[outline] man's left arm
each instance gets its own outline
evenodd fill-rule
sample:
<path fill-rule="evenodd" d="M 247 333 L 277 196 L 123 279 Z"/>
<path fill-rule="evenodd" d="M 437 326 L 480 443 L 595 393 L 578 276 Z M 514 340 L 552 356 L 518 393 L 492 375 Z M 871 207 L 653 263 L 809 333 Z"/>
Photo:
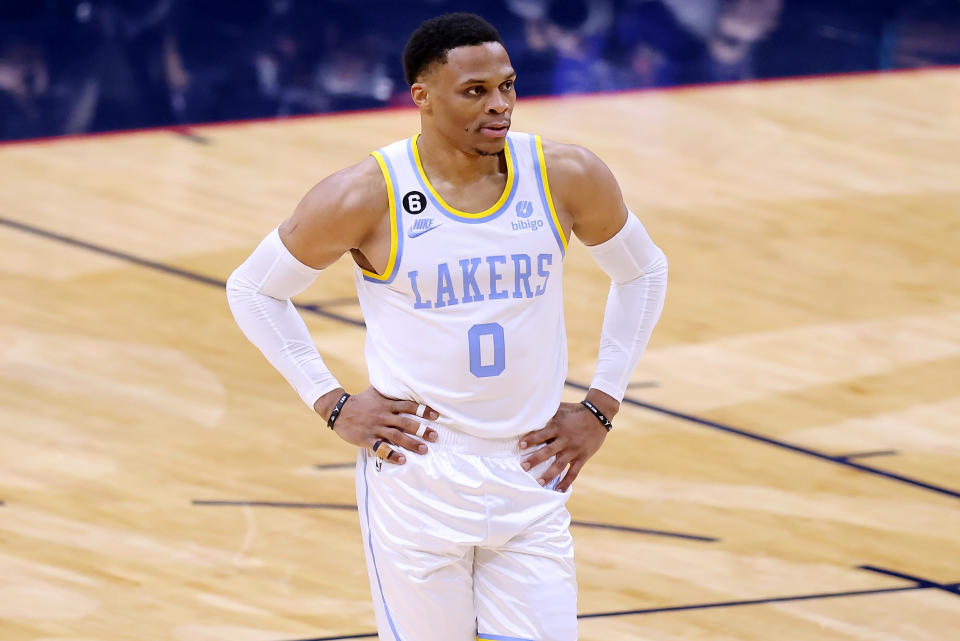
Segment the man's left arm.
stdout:
<path fill-rule="evenodd" d="M 556 454 L 556 460 L 539 479 L 542 485 L 567 470 L 556 489 L 563 492 L 571 485 L 588 459 L 599 450 L 608 431 L 593 409 L 611 421 L 618 411 L 629 380 L 659 318 L 666 294 L 667 264 L 665 255 L 652 241 L 641 223 L 626 207 L 618 184 L 609 168 L 592 153 L 580 147 L 554 144 L 544 147 L 554 201 L 561 219 L 568 222 L 573 232 L 587 247 L 599 266 L 612 280 L 605 308 L 596 373 L 583 403 L 562 403 L 553 418 L 542 428 L 521 437 L 521 449 L 548 443 L 525 460 L 524 467 L 529 470 Z"/>

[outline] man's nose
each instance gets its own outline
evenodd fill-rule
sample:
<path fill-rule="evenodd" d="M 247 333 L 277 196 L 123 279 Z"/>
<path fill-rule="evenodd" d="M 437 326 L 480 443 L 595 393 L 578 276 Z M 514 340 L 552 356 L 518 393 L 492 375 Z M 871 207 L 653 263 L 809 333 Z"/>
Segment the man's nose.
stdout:
<path fill-rule="evenodd" d="M 510 107 L 509 102 L 498 92 L 494 92 L 486 105 L 486 112 L 489 114 L 502 114 Z"/>

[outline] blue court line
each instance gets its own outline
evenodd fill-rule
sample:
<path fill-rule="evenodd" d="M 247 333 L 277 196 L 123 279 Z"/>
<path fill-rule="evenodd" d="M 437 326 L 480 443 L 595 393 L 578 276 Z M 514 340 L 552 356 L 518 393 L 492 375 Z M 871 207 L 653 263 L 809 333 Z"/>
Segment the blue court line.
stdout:
<path fill-rule="evenodd" d="M 818 451 L 794 445 L 758 434 L 645 402 L 626 396 L 622 400 L 629 404 L 707 427 L 723 431 L 794 452 L 848 467 L 856 470 L 955 498 L 960 498 L 960 492 L 954 490 L 851 461 L 843 457 L 832 456 Z M 117 258 L 135 264 L 202 283 L 223 288 L 226 282 L 100 246 L 2 217 L 0 217 L 0 224 L 13 228 Z M 308 305 L 296 304 L 297 308 L 334 320 L 360 327 L 365 327 L 364 322 L 325 310 L 314 304 Z M 567 379 L 566 385 L 585 391 L 588 387 Z"/>
<path fill-rule="evenodd" d="M 191 503 L 196 506 L 243 506 L 300 509 L 317 509 L 358 510 L 357 506 L 349 504 L 336 504 L 293 502 L 218 500 L 195 500 Z M 587 522 L 572 520 L 571 525 L 591 528 L 667 537 L 706 542 L 719 542 L 717 538 L 625 526 L 592 522 Z"/>
<path fill-rule="evenodd" d="M 664 607 L 582 614 L 577 615 L 577 619 L 586 619 L 625 616 L 643 615 L 660 613 L 732 607 L 810 600 L 837 598 L 914 591 L 931 589 L 929 586 L 911 586 L 854 591 L 810 594 L 749 600 L 729 601 Z M 346 639 L 377 637 L 376 633 L 370 633 L 345 636 L 336 636 L 296 640 L 298 641 L 338 641 Z"/>
<path fill-rule="evenodd" d="M 914 585 L 851 591 L 820 593 L 728 601 L 713 602 L 662 607 L 612 611 L 582 614 L 577 615 L 577 619 L 590 619 L 623 616 L 635 616 L 662 613 L 759 605 L 767 604 L 874 595 L 934 589 L 939 589 L 960 595 L 960 584 L 941 584 L 909 575 L 872 566 L 864 565 L 857 568 L 911 581 Z M 299 641 L 338 641 L 350 639 L 377 637 L 376 633 L 363 633 L 343 636 L 331 636 L 296 640 Z"/>
<path fill-rule="evenodd" d="M 338 469 L 355 468 L 356 466 L 356 462 L 347 462 L 345 463 L 338 463 L 316 464 L 313 467 L 320 470 Z"/>
<path fill-rule="evenodd" d="M 924 586 L 908 586 L 901 587 L 843 592 L 812 594 L 737 601 L 731 601 L 653 608 L 582 614 L 577 615 L 577 619 L 586 619 L 610 617 L 639 615 L 694 610 L 757 605 L 772 603 L 824 599 L 913 591 L 931 589 Z M 296 641 L 338 641 L 348 639 L 377 637 L 377 633 L 369 633 L 344 636 L 335 636 L 301 639 Z"/>
<path fill-rule="evenodd" d="M 848 460 L 854 458 L 862 458 L 880 456 L 892 456 L 900 453 L 896 450 L 885 450 L 883 451 L 875 451 L 856 453 L 842 455 L 835 457 L 839 460 Z"/>
<path fill-rule="evenodd" d="M 105 255 L 140 266 L 177 276 L 196 282 L 221 288 L 226 288 L 226 282 L 165 264 L 77 239 L 69 236 L 49 231 L 0 216 L 0 224 L 26 232 Z M 363 327 L 363 323 L 351 318 L 325 310 L 313 305 L 309 306 L 294 304 L 298 307 L 327 318 Z"/>
<path fill-rule="evenodd" d="M 577 521 L 571 521 L 571 525 L 590 528 L 620 531 L 657 536 L 667 537 L 706 542 L 719 542 L 718 538 L 671 532 L 609 524 L 593 522 Z"/>
<path fill-rule="evenodd" d="M 929 586 L 909 586 L 853 591 L 799 595 L 746 600 L 715 602 L 709 603 L 628 610 L 613 611 L 578 615 L 578 619 L 583 619 L 652 614 L 670 612 L 758 605 L 775 603 L 871 595 L 931 589 Z"/>
<path fill-rule="evenodd" d="M 261 501 L 241 501 L 219 500 L 193 500 L 192 504 L 196 506 L 239 506 L 262 507 L 292 508 L 299 509 L 326 509 L 356 511 L 358 506 L 351 504 L 309 503 L 287 502 Z"/>
<path fill-rule="evenodd" d="M 350 296 L 346 297 L 324 299 L 317 301 L 310 301 L 310 303 L 322 308 L 333 306 L 348 305 L 359 305 L 359 301 L 357 296 Z"/>
<path fill-rule="evenodd" d="M 724 607 L 733 607 L 746 605 L 845 597 L 921 590 L 936 589 L 960 595 L 960 584 L 942 584 L 918 577 L 869 565 L 861 565 L 856 568 L 880 574 L 909 581 L 914 585 L 866 590 L 804 595 L 724 602 L 632 610 L 627 610 L 579 615 L 578 618 L 597 618 L 611 616 L 622 616 Z"/>
<path fill-rule="evenodd" d="M 947 488 L 851 461 L 843 457 L 832 456 L 815 450 L 794 445 L 755 433 L 673 410 L 625 396 L 623 402 L 703 426 L 723 431 L 805 455 L 848 467 L 877 476 L 900 482 L 956 498 L 960 498 L 960 492 Z M 584 391 L 589 390 L 588 386 L 568 380 L 565 385 Z"/>
<path fill-rule="evenodd" d="M 629 389 L 652 388 L 656 388 L 660 387 L 660 383 L 656 381 L 640 381 L 628 383 L 627 388 Z"/>
<path fill-rule="evenodd" d="M 317 304 L 313 303 L 309 304 L 301 303 L 295 303 L 295 306 L 299 309 L 310 312 L 335 320 L 347 323 L 357 327 L 366 328 L 365 322 L 361 319 L 356 319 L 333 312 L 329 311 Z"/>
<path fill-rule="evenodd" d="M 377 633 L 362 633 L 358 634 L 355 634 L 343 636 L 318 637 L 307 639 L 297 640 L 300 641 L 338 641 L 351 639 L 370 638 L 377 637 Z"/>
<path fill-rule="evenodd" d="M 887 576 L 890 576 L 914 582 L 917 586 L 936 589 L 960 596 L 960 583 L 947 584 L 943 584 L 930 580 L 896 571 L 886 569 L 870 565 L 862 565 L 857 568 Z"/>

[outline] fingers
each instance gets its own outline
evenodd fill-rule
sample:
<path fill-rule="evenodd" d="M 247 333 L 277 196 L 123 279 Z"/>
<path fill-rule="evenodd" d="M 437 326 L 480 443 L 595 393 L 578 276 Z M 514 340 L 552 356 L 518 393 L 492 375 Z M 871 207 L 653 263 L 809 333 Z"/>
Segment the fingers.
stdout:
<path fill-rule="evenodd" d="M 433 442 L 437 440 L 438 436 L 436 431 L 427 427 L 427 425 L 416 420 L 408 417 L 397 415 L 391 415 L 384 420 L 385 426 L 396 428 L 403 432 L 416 435 L 425 440 Z M 409 448 L 417 451 L 417 447 Z"/>
<path fill-rule="evenodd" d="M 556 478 L 560 475 L 567 466 L 568 462 L 568 459 L 559 457 L 537 478 L 538 483 L 542 486 Z"/>
<path fill-rule="evenodd" d="M 584 461 L 573 461 L 564 477 L 558 484 L 556 488 L 556 491 L 563 493 L 567 491 L 577 477 L 584 465 Z"/>
<path fill-rule="evenodd" d="M 395 464 L 404 464 L 406 460 L 404 454 L 395 448 L 403 448 L 419 454 L 426 454 L 427 446 L 398 428 L 387 428 L 375 439 L 371 438 L 370 448 L 379 458 Z"/>
<path fill-rule="evenodd" d="M 557 427 L 551 422 L 542 428 L 528 433 L 521 437 L 519 445 L 520 449 L 526 449 L 546 442 L 556 437 L 557 433 Z"/>
<path fill-rule="evenodd" d="M 430 420 L 437 420 L 440 414 L 435 410 L 423 404 L 412 401 L 398 400 L 391 403 L 391 410 L 395 413 L 404 413 L 413 415 Z"/>
<path fill-rule="evenodd" d="M 394 428 L 385 430 L 385 435 L 388 441 L 392 444 L 420 454 L 426 454 L 428 449 L 426 445 L 408 434 L 404 431 Z"/>
<path fill-rule="evenodd" d="M 402 453 L 396 451 L 390 446 L 389 442 L 383 439 L 377 439 L 371 444 L 370 448 L 378 458 L 394 464 L 404 464 L 406 459 Z"/>
<path fill-rule="evenodd" d="M 418 436 L 430 442 L 435 442 L 438 437 L 437 432 L 424 424 L 414 419 L 396 416 L 400 414 L 411 414 L 429 420 L 435 420 L 439 417 L 439 413 L 425 405 L 409 401 L 396 401 L 391 404 L 391 410 L 395 415 L 392 424 Z"/>
<path fill-rule="evenodd" d="M 556 441 L 543 447 L 524 460 L 521 464 L 523 468 L 528 471 L 543 462 L 558 454 L 560 452 L 561 446 Z"/>

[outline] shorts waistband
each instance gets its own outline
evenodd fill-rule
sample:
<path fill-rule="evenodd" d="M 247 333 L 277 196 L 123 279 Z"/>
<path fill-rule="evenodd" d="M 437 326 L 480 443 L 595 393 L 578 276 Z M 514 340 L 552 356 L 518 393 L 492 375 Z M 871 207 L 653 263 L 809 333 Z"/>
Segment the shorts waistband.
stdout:
<path fill-rule="evenodd" d="M 503 438 L 490 438 L 476 436 L 420 418 L 412 417 L 438 433 L 438 439 L 434 442 L 425 441 L 429 447 L 461 453 L 492 457 L 504 457 L 519 456 L 522 452 L 519 447 L 519 436 Z"/>

